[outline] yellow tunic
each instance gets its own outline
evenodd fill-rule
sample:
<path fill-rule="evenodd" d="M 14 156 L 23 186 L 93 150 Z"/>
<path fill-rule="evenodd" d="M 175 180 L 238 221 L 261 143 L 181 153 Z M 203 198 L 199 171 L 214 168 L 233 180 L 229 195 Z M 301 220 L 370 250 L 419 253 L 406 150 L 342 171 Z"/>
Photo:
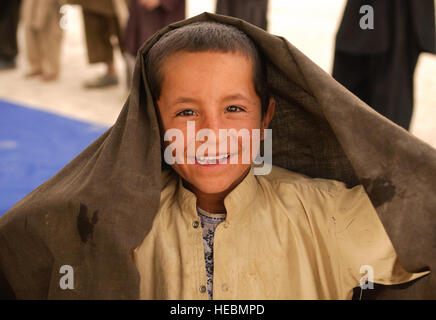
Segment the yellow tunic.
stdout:
<path fill-rule="evenodd" d="M 378 216 L 362 186 L 349 189 L 341 182 L 323 179 L 313 179 L 275 166 L 268 176 L 255 176 L 252 169 L 245 178 L 225 199 L 227 219 L 216 228 L 214 242 L 214 266 L 213 299 L 351 299 L 352 289 L 360 285 L 360 279 L 364 276 L 362 266 L 371 266 L 373 273 L 373 282 L 383 284 L 394 284 L 407 282 L 428 273 L 411 274 L 406 272 L 397 261 L 397 256 Z M 140 299 L 207 299 L 205 262 L 201 226 L 194 222 L 199 221 L 196 209 L 196 196 L 184 187 L 180 177 L 167 171 L 161 196 L 161 205 L 150 232 L 134 253 L 135 262 L 140 274 Z"/>

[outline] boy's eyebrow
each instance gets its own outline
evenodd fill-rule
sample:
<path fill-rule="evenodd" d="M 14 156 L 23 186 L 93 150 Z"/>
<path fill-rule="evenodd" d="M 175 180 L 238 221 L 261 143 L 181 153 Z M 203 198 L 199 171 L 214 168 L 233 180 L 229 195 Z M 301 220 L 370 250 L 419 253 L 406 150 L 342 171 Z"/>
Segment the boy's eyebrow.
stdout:
<path fill-rule="evenodd" d="M 224 97 L 222 100 L 223 101 L 235 100 L 237 99 L 244 100 L 248 102 L 251 102 L 251 99 L 248 98 L 242 94 L 238 93 L 234 94 L 232 94 Z M 189 97 L 185 97 L 181 96 L 183 97 L 178 97 L 173 103 L 174 105 L 178 104 L 189 103 L 197 103 L 199 102 L 197 99 Z"/>
<path fill-rule="evenodd" d="M 244 100 L 248 102 L 252 102 L 250 101 L 252 100 L 242 94 L 238 93 L 230 95 L 229 95 L 223 98 L 223 101 L 234 100 L 241 99 L 239 100 Z"/>
<path fill-rule="evenodd" d="M 173 103 L 173 104 L 190 103 L 197 103 L 198 101 L 196 99 L 188 97 L 178 97 Z"/>

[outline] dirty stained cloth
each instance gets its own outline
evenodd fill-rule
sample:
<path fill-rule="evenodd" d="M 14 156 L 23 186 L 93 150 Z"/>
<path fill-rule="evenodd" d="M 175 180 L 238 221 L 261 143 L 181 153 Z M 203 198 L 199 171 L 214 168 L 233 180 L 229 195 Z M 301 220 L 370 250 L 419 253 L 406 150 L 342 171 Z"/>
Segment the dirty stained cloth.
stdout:
<path fill-rule="evenodd" d="M 115 124 L 58 173 L 19 202 L 0 218 L 0 297 L 5 298 L 32 299 L 138 299 L 140 291 L 140 276 L 133 259 L 133 253 L 150 232 L 154 218 L 159 209 L 162 186 L 162 163 L 160 130 L 154 104 L 147 81 L 144 58 L 152 45 L 166 32 L 190 23 L 204 21 L 216 21 L 233 25 L 248 35 L 258 47 L 267 64 L 267 79 L 270 90 L 277 103 L 275 116 L 270 125 L 273 132 L 273 164 L 309 177 L 338 180 L 349 187 L 363 185 L 398 256 L 398 261 L 406 271 L 414 273 L 426 270 L 434 271 L 436 267 L 435 225 L 436 197 L 436 150 L 379 114 L 338 83 L 285 39 L 269 34 L 250 24 L 234 18 L 205 13 L 164 28 L 149 39 L 138 52 L 131 92 Z M 413 298 L 435 298 L 436 281 L 432 273 L 406 286 L 380 286 L 375 299 Z M 68 264 L 74 269 L 74 290 L 63 290 L 59 287 L 60 267 Z"/>

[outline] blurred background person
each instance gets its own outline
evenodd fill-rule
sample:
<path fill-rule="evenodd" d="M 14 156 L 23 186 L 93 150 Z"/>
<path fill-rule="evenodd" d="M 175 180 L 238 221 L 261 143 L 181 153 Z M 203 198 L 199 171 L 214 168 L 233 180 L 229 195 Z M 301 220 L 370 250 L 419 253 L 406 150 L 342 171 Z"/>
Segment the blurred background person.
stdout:
<path fill-rule="evenodd" d="M 20 6 L 21 0 L 1 0 L 0 3 L 0 70 L 12 69 L 16 67 L 15 59 L 18 53 L 17 38 L 17 29 L 19 20 Z"/>
<path fill-rule="evenodd" d="M 414 97 L 414 73 L 419 54 L 423 52 L 435 53 L 435 15 L 434 0 L 422 0 L 418 1 L 406 0 L 354 0 L 347 2 L 341 24 L 337 33 L 333 72 L 333 77 L 375 110 L 407 130 L 410 125 L 413 111 Z M 359 22 L 363 15 L 359 10 L 364 5 L 372 5 L 374 16 L 374 29 L 362 29 Z"/>
<path fill-rule="evenodd" d="M 52 81 L 58 78 L 60 66 L 60 56 L 62 36 L 62 30 L 59 23 L 60 17 L 60 0 L 24 0 L 22 12 L 22 20 L 24 24 L 25 32 L 27 58 L 30 66 L 30 70 L 25 76 L 32 77 L 41 75 L 44 81 Z"/>
<path fill-rule="evenodd" d="M 102 88 L 118 84 L 118 77 L 114 63 L 114 51 L 118 45 L 121 50 L 121 36 L 128 18 L 128 0 L 68 0 L 69 4 L 81 4 L 85 28 L 85 33 L 89 64 L 102 63 L 106 64 L 106 72 L 102 75 L 84 82 L 84 87 L 89 89 L 96 88 Z M 112 42 L 113 38 L 117 38 L 117 45 Z"/>
<path fill-rule="evenodd" d="M 268 0 L 217 0 L 216 7 L 216 13 L 219 14 L 226 15 L 242 19 L 263 29 L 267 31 L 267 20 Z"/>
<path fill-rule="evenodd" d="M 128 82 L 130 83 L 137 52 L 144 42 L 156 32 L 166 26 L 174 22 L 185 19 L 185 0 L 131 0 L 130 3 L 129 18 L 126 29 L 124 33 L 123 42 L 127 62 L 130 70 Z"/>

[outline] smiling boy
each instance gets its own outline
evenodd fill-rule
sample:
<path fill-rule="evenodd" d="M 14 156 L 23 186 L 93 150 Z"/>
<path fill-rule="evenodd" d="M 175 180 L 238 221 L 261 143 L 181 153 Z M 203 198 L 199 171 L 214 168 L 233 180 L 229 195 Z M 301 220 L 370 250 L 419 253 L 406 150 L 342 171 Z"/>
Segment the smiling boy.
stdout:
<path fill-rule="evenodd" d="M 219 137 L 219 129 L 246 129 L 250 132 L 254 129 L 264 130 L 273 116 L 274 108 L 274 99 L 267 102 L 265 116 L 262 112 L 262 105 L 253 83 L 253 63 L 250 58 L 238 52 L 224 52 L 214 51 L 190 52 L 178 51 L 165 59 L 161 70 L 163 77 L 161 93 L 157 101 L 161 122 L 164 130 L 175 128 L 180 129 L 187 138 L 187 121 L 195 121 L 195 129 L 200 130 L 206 128 L 212 130 Z M 242 164 L 242 137 L 238 145 L 238 154 L 232 155 L 241 159 L 238 164 L 232 164 L 230 159 L 224 164 L 208 165 L 196 162 L 192 165 L 188 163 L 187 152 L 184 153 L 186 157 L 182 164 L 174 164 L 173 168 L 189 185 L 192 191 L 197 195 L 199 208 L 213 212 L 225 212 L 223 199 L 246 175 L 250 168 L 250 163 Z M 206 154 L 206 156 L 219 156 L 219 154 Z M 186 140 L 185 147 L 190 144 Z"/>
<path fill-rule="evenodd" d="M 205 13 L 165 28 L 150 38 L 138 53 L 130 96 L 115 124 L 55 176 L 36 189 L 0 218 L 0 298 L 43 299 L 350 299 L 355 287 L 371 288 L 367 281 L 385 285 L 380 298 L 434 298 L 435 283 L 429 271 L 435 269 L 434 233 L 436 204 L 434 175 L 435 151 L 373 111 L 335 81 L 283 38 L 277 37 L 237 19 Z M 264 151 L 272 150 L 273 169 L 263 175 L 256 172 L 256 131 L 264 140 Z M 238 142 L 236 151 L 224 146 L 219 131 L 233 132 L 224 139 Z M 73 272 L 74 283 L 61 287 L 62 269 Z M 171 131 L 181 132 L 182 155 L 177 155 L 179 141 L 172 139 Z M 405 289 L 388 289 L 389 285 L 414 281 Z M 272 146 L 268 139 L 265 130 L 272 130 Z M 170 162 L 168 154 L 182 161 Z M 206 139 L 194 142 L 206 131 Z"/>
<path fill-rule="evenodd" d="M 140 297 L 144 299 L 307 299 L 351 298 L 352 288 L 360 285 L 361 267 L 369 265 L 376 270 L 374 282 L 400 283 L 414 279 L 419 275 L 406 273 L 397 263 L 394 250 L 362 186 L 347 190 L 344 184 L 333 180 L 313 179 L 277 167 L 267 176 L 254 176 L 250 163 L 243 163 L 243 137 L 238 138 L 238 155 L 229 150 L 203 154 L 209 160 L 227 159 L 238 156 L 238 164 L 233 164 L 229 161 L 210 163 L 199 160 L 198 151 L 202 143 L 197 144 L 196 160 L 192 165 L 188 161 L 188 147 L 192 142 L 185 138 L 184 161 L 174 164 L 162 191 L 161 204 L 150 233 L 135 251 L 135 260 L 141 275 Z M 207 129 L 219 136 L 219 130 L 245 129 L 249 132 L 266 129 L 274 116 L 275 100 L 269 97 L 262 60 L 254 44 L 245 34 L 233 27 L 215 23 L 197 23 L 166 33 L 151 49 L 146 62 L 150 87 L 157 106 L 162 131 L 178 129 L 187 137 L 187 122 L 194 121 L 196 131 Z M 217 141 L 216 151 L 222 141 Z"/>

